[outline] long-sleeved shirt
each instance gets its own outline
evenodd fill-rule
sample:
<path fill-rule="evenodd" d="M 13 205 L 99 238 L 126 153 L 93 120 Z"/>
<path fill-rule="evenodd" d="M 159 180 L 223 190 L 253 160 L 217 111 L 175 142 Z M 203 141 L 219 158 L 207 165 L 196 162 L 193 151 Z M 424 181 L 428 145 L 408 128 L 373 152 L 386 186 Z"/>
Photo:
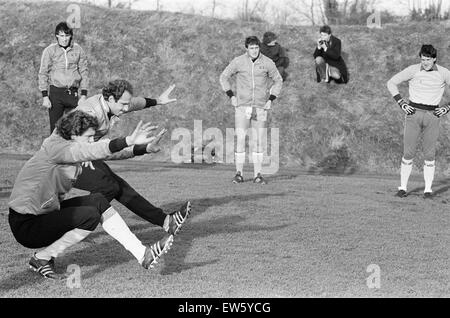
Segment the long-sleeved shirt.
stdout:
<path fill-rule="evenodd" d="M 81 143 L 65 139 L 55 133 L 45 139 L 39 151 L 30 159 L 25 164 L 22 168 L 17 177 L 8 203 L 9 207 L 19 213 L 36 215 L 45 214 L 60 208 L 60 201 L 64 200 L 64 195 L 70 190 L 77 177 L 81 172 L 81 163 L 87 161 L 102 159 L 110 155 L 114 152 L 119 151 L 126 147 L 126 143 L 123 138 L 112 141 L 106 139 L 93 143 Z"/>
<path fill-rule="evenodd" d="M 262 54 L 253 62 L 247 53 L 233 59 L 229 65 L 225 69 L 220 76 L 220 84 L 225 92 L 231 90 L 231 77 L 236 74 L 236 94 L 238 106 L 248 106 L 252 107 L 263 108 L 271 95 L 278 97 L 281 91 L 283 80 L 276 67 L 274 62 L 269 58 Z M 269 86 L 273 82 L 273 86 Z"/>
<path fill-rule="evenodd" d="M 102 94 L 98 94 L 88 98 L 84 101 L 80 101 L 76 109 L 84 112 L 93 116 L 97 119 L 99 125 L 95 133 L 94 138 L 96 142 L 108 134 L 113 124 L 113 117 L 116 118 L 110 111 L 110 110 L 106 103 Z M 119 152 L 113 154 L 103 159 L 112 160 L 119 160 L 126 159 L 145 154 L 146 152 L 146 145 L 140 145 L 138 146 L 134 146 L 128 147 Z M 128 112 L 140 110 L 146 107 L 156 105 L 156 100 L 150 99 L 146 99 L 142 97 L 132 97 L 129 107 Z"/>
<path fill-rule="evenodd" d="M 399 94 L 398 85 L 405 81 L 409 82 L 409 100 L 414 103 L 435 106 L 439 105 L 444 93 L 446 85 L 450 85 L 450 71 L 444 67 L 435 64 L 431 71 L 427 71 L 423 69 L 420 63 L 408 67 L 395 75 L 387 82 L 387 86 L 392 96 Z"/>
<path fill-rule="evenodd" d="M 38 87 L 41 92 L 47 92 L 50 85 L 58 87 L 75 87 L 79 88 L 83 91 L 87 91 L 89 83 L 88 74 L 88 63 L 86 55 L 82 48 L 78 44 L 74 43 L 65 49 L 61 47 L 58 43 L 53 43 L 44 49 L 42 54 L 40 67 L 38 77 Z"/>
<path fill-rule="evenodd" d="M 98 94 L 88 98 L 84 101 L 80 100 L 76 110 L 80 110 L 93 116 L 97 119 L 99 126 L 95 134 L 94 138 L 96 141 L 108 134 L 112 125 L 112 121 L 111 120 L 114 116 L 111 112 L 104 99 L 102 94 Z M 132 97 L 130 103 L 128 112 L 137 111 L 149 106 L 148 100 L 152 99 L 146 99 L 142 97 Z M 151 105 L 156 105 L 156 100 L 152 100 L 155 101 Z"/>

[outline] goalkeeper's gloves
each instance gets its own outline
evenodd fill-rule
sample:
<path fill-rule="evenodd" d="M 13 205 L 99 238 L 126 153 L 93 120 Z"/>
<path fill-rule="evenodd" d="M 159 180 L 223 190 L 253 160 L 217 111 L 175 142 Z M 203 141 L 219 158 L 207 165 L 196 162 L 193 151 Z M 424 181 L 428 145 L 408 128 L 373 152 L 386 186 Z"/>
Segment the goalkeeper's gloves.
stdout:
<path fill-rule="evenodd" d="M 433 113 L 435 116 L 439 118 L 447 114 L 450 110 L 450 104 L 445 106 L 436 108 Z"/>
<path fill-rule="evenodd" d="M 411 106 L 398 94 L 394 97 L 394 98 L 404 113 L 408 115 L 411 115 L 415 113 L 415 108 Z"/>

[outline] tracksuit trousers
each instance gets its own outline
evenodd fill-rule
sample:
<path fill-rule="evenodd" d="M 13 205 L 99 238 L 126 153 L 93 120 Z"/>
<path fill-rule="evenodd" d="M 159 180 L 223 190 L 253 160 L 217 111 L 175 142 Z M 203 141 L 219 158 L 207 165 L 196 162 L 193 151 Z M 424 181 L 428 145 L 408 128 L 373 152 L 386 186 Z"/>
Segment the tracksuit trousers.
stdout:
<path fill-rule="evenodd" d="M 34 249 L 46 247 L 55 242 L 68 232 L 74 229 L 80 229 L 88 231 L 93 231 L 101 221 L 101 215 L 112 206 L 101 194 L 92 194 L 87 196 L 75 197 L 61 202 L 60 209 L 46 214 L 37 215 L 31 214 L 22 214 L 17 212 L 10 208 L 9 211 L 9 222 L 13 235 L 18 242 L 25 247 Z"/>
<path fill-rule="evenodd" d="M 110 202 L 115 199 L 137 215 L 151 223 L 162 227 L 167 214 L 160 208 L 155 207 L 138 193 L 124 180 L 113 172 L 107 164 L 102 160 L 95 161 L 91 161 L 95 169 L 94 171 L 89 167 L 83 167 L 82 173 L 78 177 L 73 187 L 94 193 L 100 193 Z"/>

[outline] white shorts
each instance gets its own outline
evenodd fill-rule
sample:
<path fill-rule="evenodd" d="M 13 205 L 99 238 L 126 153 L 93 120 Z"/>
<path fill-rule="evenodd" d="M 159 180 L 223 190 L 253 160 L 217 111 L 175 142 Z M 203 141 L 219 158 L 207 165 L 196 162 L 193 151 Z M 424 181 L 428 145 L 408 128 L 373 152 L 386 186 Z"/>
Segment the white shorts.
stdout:
<path fill-rule="evenodd" d="M 246 106 L 242 107 L 241 105 L 241 107 L 237 107 L 235 108 L 236 112 L 236 118 L 244 118 L 249 120 L 251 119 L 257 121 L 267 121 L 268 110 L 261 108 Z"/>

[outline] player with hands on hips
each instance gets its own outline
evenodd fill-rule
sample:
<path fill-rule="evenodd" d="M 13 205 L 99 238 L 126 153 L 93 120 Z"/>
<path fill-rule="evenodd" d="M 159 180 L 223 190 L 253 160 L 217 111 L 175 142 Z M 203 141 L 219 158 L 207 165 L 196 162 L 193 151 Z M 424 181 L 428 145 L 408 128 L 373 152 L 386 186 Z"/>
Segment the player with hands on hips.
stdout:
<path fill-rule="evenodd" d="M 245 39 L 245 53 L 239 56 L 234 58 L 221 74 L 219 79 L 222 89 L 230 99 L 230 103 L 234 108 L 235 125 L 237 138 L 237 142 L 235 155 L 236 173 L 232 181 L 234 183 L 240 183 L 244 182 L 243 171 L 246 155 L 245 150 L 245 140 L 248 129 L 253 128 L 256 134 L 256 145 L 254 145 L 252 157 L 254 166 L 254 175 L 253 182 L 257 184 L 265 184 L 267 183 L 262 174 L 262 166 L 265 150 L 265 145 L 263 140 L 266 130 L 268 115 L 274 100 L 280 95 L 282 86 L 283 80 L 273 60 L 260 53 L 261 41 L 255 36 L 250 36 Z M 236 81 L 236 95 L 232 90 L 232 82 Z"/>
<path fill-rule="evenodd" d="M 436 146 L 439 135 L 440 118 L 448 113 L 450 109 L 450 105 L 439 107 L 446 86 L 450 85 L 450 70 L 437 64 L 437 50 L 431 45 L 422 45 L 419 55 L 420 59 L 420 64 L 412 65 L 395 75 L 387 82 L 387 87 L 395 100 L 405 114 L 405 123 L 403 141 L 403 155 L 401 164 L 400 179 L 400 185 L 398 189 L 397 196 L 402 197 L 407 197 L 407 184 L 412 170 L 415 154 L 417 142 L 420 134 L 423 134 L 423 142 L 424 162 L 423 171 L 425 184 L 424 193 L 424 198 L 432 198 L 432 183 L 434 179 L 435 167 L 435 158 Z M 408 82 L 409 86 L 409 102 L 405 101 L 400 94 L 398 87 L 402 82 Z"/>

